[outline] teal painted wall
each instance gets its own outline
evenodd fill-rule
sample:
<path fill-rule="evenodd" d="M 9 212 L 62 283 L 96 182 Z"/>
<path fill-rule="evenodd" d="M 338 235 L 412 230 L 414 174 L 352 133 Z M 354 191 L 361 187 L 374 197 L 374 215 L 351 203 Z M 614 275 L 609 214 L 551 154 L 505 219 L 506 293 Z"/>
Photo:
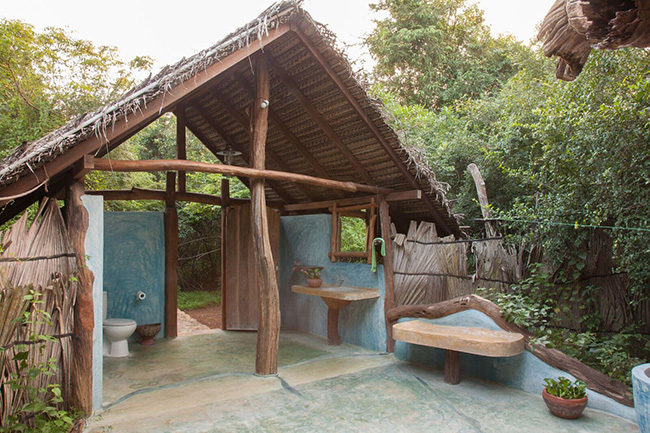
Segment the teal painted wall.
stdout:
<path fill-rule="evenodd" d="M 343 342 L 360 346 L 377 351 L 386 351 L 386 333 L 384 321 L 384 274 L 383 267 L 379 266 L 376 273 L 371 272 L 371 265 L 356 263 L 334 263 L 329 259 L 331 228 L 331 215 L 282 216 L 280 231 L 280 301 L 282 324 L 284 328 L 302 331 L 326 337 L 327 307 L 320 298 L 291 292 L 291 285 L 306 284 L 306 276 L 291 269 L 297 260 L 304 265 L 323 266 L 322 279 L 325 284 L 353 286 L 380 289 L 380 298 L 371 300 L 355 301 L 340 310 L 339 331 Z"/>
<path fill-rule="evenodd" d="M 108 297 L 107 318 L 126 318 L 135 320 L 139 324 L 154 323 L 159 322 L 164 324 L 164 284 L 165 280 L 164 223 L 164 214 L 159 212 L 106 212 L 104 216 L 104 288 Z M 142 291 L 148 296 L 142 301 L 136 300 L 137 291 Z M 157 336 L 164 336 L 163 329 Z"/>
<path fill-rule="evenodd" d="M 460 354 L 461 376 L 470 376 L 497 382 L 513 388 L 541 395 L 544 384 L 543 378 L 563 376 L 576 380 L 572 375 L 548 365 L 529 352 L 525 350 L 522 354 L 511 357 L 487 357 L 463 353 Z M 429 365 L 442 370 L 444 366 L 444 350 L 397 341 L 395 348 L 395 356 L 400 359 L 420 364 Z M 440 325 L 473 327 L 497 330 L 502 330 L 493 320 L 486 315 L 476 310 L 468 310 L 442 318 L 429 320 L 417 319 Z M 611 413 L 627 419 L 634 420 L 634 410 L 598 393 L 588 390 L 589 407 Z M 401 322 L 414 319 L 400 319 Z"/>
<path fill-rule="evenodd" d="M 87 256 L 87 267 L 94 274 L 93 291 L 93 306 L 94 320 L 93 339 L 92 372 L 93 381 L 92 386 L 92 402 L 93 410 L 101 410 L 102 402 L 103 362 L 103 334 L 102 330 L 103 312 L 103 285 L 104 221 L 103 196 L 82 195 L 82 202 L 89 214 L 89 224 L 85 241 L 85 249 Z"/>

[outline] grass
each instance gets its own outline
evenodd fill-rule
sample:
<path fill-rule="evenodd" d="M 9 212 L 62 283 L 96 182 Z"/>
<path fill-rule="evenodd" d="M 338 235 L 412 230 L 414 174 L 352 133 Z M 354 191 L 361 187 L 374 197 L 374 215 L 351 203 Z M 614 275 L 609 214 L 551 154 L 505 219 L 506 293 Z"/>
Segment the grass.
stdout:
<path fill-rule="evenodd" d="M 198 291 L 184 292 L 178 291 L 178 308 L 185 311 L 198 309 L 206 307 L 219 305 L 221 301 L 221 291 Z"/>

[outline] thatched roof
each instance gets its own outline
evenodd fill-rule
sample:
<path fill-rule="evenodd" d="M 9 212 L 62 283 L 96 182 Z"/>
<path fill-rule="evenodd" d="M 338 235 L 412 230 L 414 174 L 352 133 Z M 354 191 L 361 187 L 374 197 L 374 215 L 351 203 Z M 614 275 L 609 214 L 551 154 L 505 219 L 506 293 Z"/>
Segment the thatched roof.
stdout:
<path fill-rule="evenodd" d="M 401 202 L 392 207 L 391 212 L 396 218 L 435 221 L 441 233 L 460 233 L 457 222 L 445 197 L 445 185 L 437 182 L 433 173 L 413 152 L 406 148 L 385 121 L 381 103 L 370 98 L 352 71 L 349 61 L 336 47 L 334 35 L 323 26 L 315 22 L 301 6 L 300 0 L 275 3 L 257 18 L 229 35 L 213 46 L 162 70 L 118 99 L 91 113 L 85 114 L 39 140 L 23 145 L 3 161 L 0 167 L 0 204 L 7 203 L 8 196 L 21 197 L 6 206 L 21 207 L 43 195 L 45 184 L 52 191 L 62 187 L 77 163 L 86 155 L 103 156 L 164 113 L 172 111 L 185 116 L 188 129 L 213 153 L 224 150 L 227 142 L 243 153 L 235 161 L 236 165 L 249 166 L 248 113 L 255 87 L 251 57 L 265 55 L 271 70 L 271 98 L 266 168 L 271 169 L 385 187 L 397 191 L 420 189 L 425 193 L 423 199 Z M 340 198 L 342 193 L 320 187 L 268 181 L 266 193 L 269 200 L 293 204 Z"/>
<path fill-rule="evenodd" d="M 558 78 L 568 81 L 575 79 L 580 73 L 592 49 L 614 49 L 630 47 L 642 48 L 650 46 L 650 0 L 557 0 L 543 21 L 538 37 L 542 42 L 545 55 L 559 57 L 556 73 Z"/>

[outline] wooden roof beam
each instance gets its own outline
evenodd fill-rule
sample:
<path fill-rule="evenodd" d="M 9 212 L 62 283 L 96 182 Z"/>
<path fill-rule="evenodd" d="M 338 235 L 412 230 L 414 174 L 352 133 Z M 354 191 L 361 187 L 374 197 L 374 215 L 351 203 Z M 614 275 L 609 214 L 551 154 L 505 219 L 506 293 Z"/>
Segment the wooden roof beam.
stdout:
<path fill-rule="evenodd" d="M 206 121 L 225 142 L 231 144 L 233 148 L 241 153 L 240 157 L 246 165 L 250 165 L 250 154 L 236 143 L 234 139 L 215 121 L 212 118 L 198 102 L 191 106 L 191 107 L 201 115 Z M 276 182 L 268 181 L 268 184 L 281 199 L 287 203 L 289 203 L 293 201 Z M 250 184 L 246 185 L 250 190 Z"/>
<path fill-rule="evenodd" d="M 248 133 L 250 128 L 250 121 L 236 109 L 227 99 L 223 94 L 216 89 L 211 90 L 212 95 L 222 107 L 231 115 L 244 131 Z M 283 171 L 290 172 L 291 170 L 277 154 L 267 145 L 266 148 L 266 152 L 269 158 Z M 309 190 L 302 185 L 296 185 L 308 200 L 313 194 L 313 192 Z"/>
<path fill-rule="evenodd" d="M 338 135 L 320 112 L 316 109 L 302 92 L 283 68 L 267 51 L 265 56 L 269 64 L 277 76 L 288 90 L 293 94 L 296 99 L 310 115 L 323 132 L 327 135 L 330 140 L 339 150 L 365 182 L 371 185 L 375 184 L 374 180 L 367 171 L 342 141 Z"/>
<path fill-rule="evenodd" d="M 373 198 L 377 199 L 376 196 L 364 196 L 360 197 L 354 197 L 337 200 L 329 200 L 317 202 L 290 204 L 284 206 L 283 211 L 288 212 L 309 211 L 314 210 L 327 209 L 335 204 L 339 207 L 344 206 L 350 206 L 370 203 Z M 411 190 L 407 191 L 394 192 L 386 195 L 385 200 L 388 202 L 393 202 L 413 200 L 420 200 L 423 194 L 421 190 Z"/>
<path fill-rule="evenodd" d="M 366 124 L 373 135 L 384 149 L 389 157 L 402 173 L 411 186 L 416 189 L 421 188 L 415 177 L 409 170 L 404 162 L 388 142 L 376 126 L 367 116 L 365 111 L 339 76 L 328 63 L 322 54 L 309 38 L 304 33 L 300 28 L 294 26 L 292 29 L 299 38 L 304 46 L 330 78 L 337 86 L 339 90 L 347 99 L 361 119 Z M 448 233 L 452 234 L 454 233 L 446 222 L 439 213 L 429 197 L 425 195 L 421 198 L 431 212 L 437 224 Z"/>
<path fill-rule="evenodd" d="M 345 182 L 319 178 L 300 174 L 230 165 L 171 159 L 159 160 L 111 160 L 96 158 L 94 162 L 94 171 L 135 172 L 180 171 L 178 170 L 208 173 L 215 173 L 236 176 L 241 176 L 253 179 L 266 179 L 296 183 L 301 183 L 334 189 L 338 189 L 350 192 L 364 192 L 374 194 L 389 194 L 394 192 L 390 189 L 349 182 Z"/>

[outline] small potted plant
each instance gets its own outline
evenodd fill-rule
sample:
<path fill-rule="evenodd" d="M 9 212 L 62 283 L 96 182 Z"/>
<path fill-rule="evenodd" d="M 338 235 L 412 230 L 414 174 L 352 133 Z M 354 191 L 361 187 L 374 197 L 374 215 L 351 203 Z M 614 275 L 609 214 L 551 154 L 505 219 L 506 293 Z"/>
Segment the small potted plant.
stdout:
<path fill-rule="evenodd" d="M 322 283 L 321 276 L 321 272 L 324 267 L 306 266 L 300 266 L 295 269 L 307 276 L 307 283 L 309 287 L 316 288 L 320 287 Z"/>
<path fill-rule="evenodd" d="M 581 415 L 587 404 L 586 384 L 579 380 L 572 382 L 567 378 L 562 376 L 557 379 L 549 378 L 544 379 L 546 386 L 542 393 L 543 398 L 548 408 L 552 414 L 558 417 L 566 419 L 576 419 Z"/>

